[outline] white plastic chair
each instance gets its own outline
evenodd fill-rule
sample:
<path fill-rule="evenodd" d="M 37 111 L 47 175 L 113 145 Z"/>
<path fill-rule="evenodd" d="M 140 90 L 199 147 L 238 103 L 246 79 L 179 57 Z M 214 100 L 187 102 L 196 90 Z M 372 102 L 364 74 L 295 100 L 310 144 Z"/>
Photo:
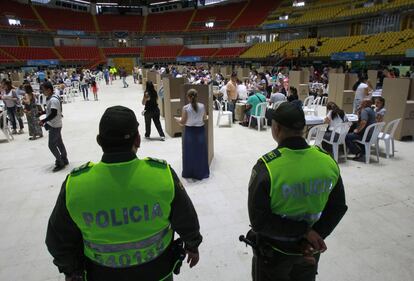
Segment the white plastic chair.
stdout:
<path fill-rule="evenodd" d="M 304 103 L 303 110 L 305 114 L 306 115 L 310 113 L 317 117 L 318 113 L 318 106 L 321 101 L 321 97 L 317 97 L 316 99 L 312 96 L 309 97 L 305 99 Z M 312 98 L 308 100 L 310 97 L 313 97 Z"/>
<path fill-rule="evenodd" d="M 355 142 L 359 143 L 365 146 L 365 163 L 369 165 L 371 153 L 371 147 L 374 143 L 376 149 L 377 159 L 378 163 L 379 161 L 379 151 L 378 138 L 379 134 L 385 125 L 385 122 L 378 122 L 380 123 L 375 123 L 368 126 L 365 130 L 362 140 L 356 140 Z M 369 132 L 372 132 L 371 137 L 369 140 L 367 140 Z"/>
<path fill-rule="evenodd" d="M 272 109 L 276 110 L 281 104 L 287 102 L 285 101 L 280 101 L 273 103 L 272 108 Z"/>
<path fill-rule="evenodd" d="M 351 123 L 347 122 L 339 124 L 338 125 L 334 127 L 330 138 L 331 139 L 327 140 L 323 138 L 322 141 L 323 142 L 330 144 L 332 147 L 333 155 L 336 162 L 338 162 L 339 154 L 339 145 L 343 145 L 345 160 L 347 159 L 347 150 L 345 140 L 347 134 L 351 125 Z M 338 135 L 339 133 L 339 137 L 335 142 L 335 136 Z"/>
<path fill-rule="evenodd" d="M 309 145 L 313 145 L 321 147 L 321 144 L 325 133 L 327 129 L 329 124 L 322 124 L 313 127 L 309 130 L 307 138 L 307 141 Z M 312 142 L 313 140 L 313 144 Z"/>
<path fill-rule="evenodd" d="M 385 144 L 386 155 L 386 159 L 390 157 L 390 144 L 392 147 L 392 156 L 394 156 L 395 148 L 394 139 L 394 135 L 397 128 L 401 119 L 401 118 L 392 121 L 388 123 L 385 127 L 384 131 L 379 133 L 378 137 L 378 141 L 383 140 Z"/>
<path fill-rule="evenodd" d="M 306 98 L 305 99 L 303 103 L 303 106 L 306 107 L 310 106 L 314 100 L 314 96 L 309 96 Z"/>
<path fill-rule="evenodd" d="M 232 121 L 233 114 L 232 112 L 227 110 L 227 102 L 224 102 L 224 111 L 223 108 L 223 104 L 219 101 L 217 100 L 215 101 L 219 111 L 217 121 L 217 126 L 220 127 L 220 121 L 223 116 L 227 116 L 228 118 L 229 126 L 231 127 L 233 122 Z"/>
<path fill-rule="evenodd" d="M 1 119 L 3 123 L 3 127 L 1 131 L 2 131 L 6 138 L 8 142 L 9 142 L 14 139 L 14 138 L 10 129 L 10 128 L 7 123 L 7 110 L 3 110 L 0 114 L 0 121 Z"/>
<path fill-rule="evenodd" d="M 252 119 L 255 118 L 257 121 L 258 126 L 257 126 L 259 131 L 261 130 L 262 120 L 263 120 L 264 127 L 266 130 L 266 120 L 265 116 L 267 107 L 267 102 L 262 102 L 264 103 L 259 103 L 256 107 L 255 113 L 250 115 L 249 122 L 249 126 L 247 127 L 250 127 Z"/>
<path fill-rule="evenodd" d="M 80 83 L 77 81 L 73 81 L 72 84 L 72 93 L 76 98 L 80 93 Z"/>
<path fill-rule="evenodd" d="M 323 96 L 321 101 L 321 105 L 326 105 L 328 101 L 328 97 L 327 96 Z"/>

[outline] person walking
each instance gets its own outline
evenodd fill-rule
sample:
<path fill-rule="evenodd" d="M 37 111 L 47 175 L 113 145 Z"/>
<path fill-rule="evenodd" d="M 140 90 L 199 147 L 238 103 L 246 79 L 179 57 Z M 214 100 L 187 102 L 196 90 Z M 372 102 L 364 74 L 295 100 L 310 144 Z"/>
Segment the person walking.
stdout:
<path fill-rule="evenodd" d="M 6 107 L 8 117 L 12 125 L 12 134 L 20 134 L 24 133 L 24 126 L 23 122 L 22 117 L 18 111 L 22 110 L 19 97 L 18 97 L 16 92 L 13 88 L 12 84 L 10 80 L 4 80 L 0 83 L 2 83 L 2 87 L 4 91 L 3 95 L 1 97 Z M 19 130 L 17 133 L 17 121 L 19 124 Z"/>
<path fill-rule="evenodd" d="M 24 98 L 23 99 L 24 111 L 26 115 L 29 131 L 29 140 L 35 140 L 35 139 L 43 137 L 43 134 L 41 126 L 39 124 L 39 112 L 35 97 L 34 96 L 32 87 L 28 84 L 27 83 L 24 87 L 25 93 L 26 93 Z"/>
<path fill-rule="evenodd" d="M 46 237 L 46 244 L 60 272 L 64 273 L 67 281 L 83 280 L 94 281 L 118 281 L 137 280 L 156 281 L 160 280 L 171 281 L 173 272 L 177 272 L 182 261 L 187 254 L 187 261 L 192 268 L 199 260 L 198 248 L 202 240 L 197 214 L 191 201 L 175 172 L 165 161 L 151 158 L 138 159 L 136 154 L 141 142 L 136 116 L 132 110 L 121 106 L 115 106 L 107 109 L 100 120 L 97 141 L 103 151 L 102 160 L 96 164 L 89 162 L 73 170 L 64 181 L 54 209 L 50 217 Z M 175 232 L 181 237 L 173 242 Z"/>
<path fill-rule="evenodd" d="M 94 79 L 91 83 L 91 88 L 94 96 L 94 100 L 97 101 L 98 101 L 98 88 L 97 84 L 95 80 Z"/>
<path fill-rule="evenodd" d="M 48 144 L 50 150 L 55 158 L 55 166 L 53 172 L 61 171 L 65 166 L 69 164 L 67 156 L 67 152 L 65 146 L 63 142 L 61 133 L 62 127 L 62 104 L 59 95 L 53 93 L 53 85 L 49 82 L 44 82 L 42 85 L 43 94 L 47 97 L 46 110 L 46 118 L 39 122 L 40 126 L 45 126 L 45 129 L 49 131 L 49 135 Z"/>
<path fill-rule="evenodd" d="M 122 79 L 123 84 L 123 88 L 125 88 L 129 87 L 129 85 L 126 81 L 127 73 L 124 67 L 123 66 L 120 70 L 120 76 Z"/>
<path fill-rule="evenodd" d="M 209 177 L 210 171 L 209 172 L 208 153 L 204 121 L 207 119 L 206 112 L 204 104 L 197 102 L 197 91 L 194 89 L 190 89 L 187 93 L 187 98 L 188 104 L 183 107 L 181 119 L 177 119 L 177 120 L 181 126 L 185 126 L 183 136 L 183 165 L 182 178 L 190 178 L 198 180 L 201 180 Z"/>
<path fill-rule="evenodd" d="M 248 209 L 252 229 L 246 237 L 255 244 L 252 271 L 253 281 L 314 281 L 320 256 L 327 248 L 324 240 L 334 229 L 346 212 L 347 208 L 345 201 L 344 189 L 338 165 L 326 152 L 315 146 L 309 146 L 303 136 L 305 121 L 303 110 L 291 103 L 282 103 L 277 109 L 271 111 L 272 121 L 272 134 L 275 141 L 279 144 L 277 148 L 261 157 L 253 169 L 249 184 Z"/>
<path fill-rule="evenodd" d="M 83 73 L 80 76 L 80 84 L 83 95 L 83 97 L 85 101 L 89 101 L 88 95 L 89 93 L 88 89 L 89 85 L 88 87 L 88 82 L 86 78 Z"/>
<path fill-rule="evenodd" d="M 165 141 L 165 135 L 162 128 L 160 121 L 160 112 L 157 101 L 158 95 L 156 91 L 152 82 L 148 80 L 146 84 L 146 89 L 141 104 L 145 106 L 144 110 L 145 126 L 145 138 L 150 138 L 151 132 L 151 120 L 153 121 L 160 136 L 160 141 Z"/>

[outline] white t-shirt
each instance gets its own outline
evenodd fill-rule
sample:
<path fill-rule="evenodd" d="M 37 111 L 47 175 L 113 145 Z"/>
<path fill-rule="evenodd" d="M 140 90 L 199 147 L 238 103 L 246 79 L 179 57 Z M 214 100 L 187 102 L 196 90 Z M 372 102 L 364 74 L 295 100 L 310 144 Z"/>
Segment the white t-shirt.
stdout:
<path fill-rule="evenodd" d="M 59 95 L 55 94 L 47 101 L 46 112 L 47 116 L 51 113 L 51 109 L 56 109 L 57 111 L 57 115 L 51 120 L 47 122 L 48 124 L 49 125 L 54 128 L 61 128 L 62 126 L 62 107 Z"/>
<path fill-rule="evenodd" d="M 356 90 L 355 99 L 359 100 L 363 100 L 368 97 L 365 94 L 365 89 L 369 88 L 368 87 L 368 85 L 364 83 L 360 83 L 357 89 Z"/>
<path fill-rule="evenodd" d="M 329 112 L 328 110 L 327 117 L 332 121 L 330 121 L 328 130 L 331 131 L 337 126 L 343 123 L 345 121 L 341 119 L 339 115 L 337 115 L 333 120 L 332 117 L 332 110 L 330 110 Z M 346 118 L 345 116 L 344 119 Z"/>
<path fill-rule="evenodd" d="M 185 105 L 183 109 L 186 111 L 187 115 L 187 120 L 185 125 L 187 126 L 194 127 L 200 127 L 204 126 L 204 119 L 205 109 L 204 104 L 200 103 L 197 103 L 198 107 L 197 113 L 193 108 L 191 104 L 189 104 Z"/>
<path fill-rule="evenodd" d="M 237 86 L 237 90 L 238 96 L 239 99 L 243 99 L 244 100 L 248 98 L 248 96 L 247 87 L 243 84 L 241 84 Z"/>

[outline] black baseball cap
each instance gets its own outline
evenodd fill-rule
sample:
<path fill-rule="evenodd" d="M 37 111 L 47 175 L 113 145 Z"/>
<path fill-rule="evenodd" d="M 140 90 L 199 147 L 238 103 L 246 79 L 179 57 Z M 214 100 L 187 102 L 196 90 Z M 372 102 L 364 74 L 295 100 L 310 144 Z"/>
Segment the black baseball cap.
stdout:
<path fill-rule="evenodd" d="M 305 117 L 304 113 L 302 109 L 296 105 L 290 102 L 284 102 L 278 106 L 276 110 L 271 110 L 271 119 L 274 120 L 281 125 L 287 128 L 295 130 L 302 130 L 306 124 Z"/>
<path fill-rule="evenodd" d="M 118 144 L 131 142 L 138 132 L 138 128 L 139 124 L 136 117 L 135 113 L 130 109 L 126 107 L 122 106 L 114 106 L 106 109 L 100 121 L 99 128 L 99 137 L 106 141 L 120 143 Z"/>

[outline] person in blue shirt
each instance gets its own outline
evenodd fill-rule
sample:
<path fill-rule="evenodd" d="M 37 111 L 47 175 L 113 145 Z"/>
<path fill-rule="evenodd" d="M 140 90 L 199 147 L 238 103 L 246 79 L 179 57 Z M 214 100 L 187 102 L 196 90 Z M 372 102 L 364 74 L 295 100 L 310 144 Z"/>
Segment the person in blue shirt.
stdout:
<path fill-rule="evenodd" d="M 261 103 L 265 103 L 266 101 L 266 97 L 260 92 L 256 92 L 258 93 L 252 93 L 250 94 L 248 99 L 247 100 L 246 106 L 245 121 L 241 123 L 239 123 L 243 126 L 248 126 L 249 124 L 249 120 L 251 115 L 255 115 L 257 106 Z M 254 127 L 257 125 L 256 120 L 257 119 L 252 119 L 252 121 L 251 125 Z M 261 115 L 260 108 L 256 115 Z"/>

